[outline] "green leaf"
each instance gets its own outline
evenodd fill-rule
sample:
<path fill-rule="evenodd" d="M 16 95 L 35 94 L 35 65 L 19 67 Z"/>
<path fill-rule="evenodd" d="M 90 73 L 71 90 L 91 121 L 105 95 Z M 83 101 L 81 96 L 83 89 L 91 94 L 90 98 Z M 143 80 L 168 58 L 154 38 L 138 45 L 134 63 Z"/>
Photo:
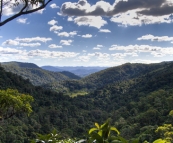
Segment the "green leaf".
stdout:
<path fill-rule="evenodd" d="M 92 138 L 97 140 L 98 143 L 103 143 L 103 140 L 101 136 L 94 132 L 92 135 Z"/>
<path fill-rule="evenodd" d="M 118 136 L 120 133 L 117 128 L 113 127 L 111 127 L 110 130 L 117 132 Z"/>
<path fill-rule="evenodd" d="M 168 143 L 166 140 L 158 139 L 153 142 L 154 143 Z"/>
<path fill-rule="evenodd" d="M 97 128 L 92 128 L 89 130 L 89 134 L 91 134 L 93 131 L 98 130 Z"/>
<path fill-rule="evenodd" d="M 98 123 L 95 123 L 95 126 L 99 129 L 100 128 Z"/>

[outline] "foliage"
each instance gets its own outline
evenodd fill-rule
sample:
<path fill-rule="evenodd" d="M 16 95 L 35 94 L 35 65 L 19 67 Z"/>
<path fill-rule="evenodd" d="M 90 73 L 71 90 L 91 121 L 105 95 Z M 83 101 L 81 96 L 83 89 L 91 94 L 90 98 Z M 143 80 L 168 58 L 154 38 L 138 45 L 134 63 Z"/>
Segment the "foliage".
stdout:
<path fill-rule="evenodd" d="M 29 14 L 35 12 L 44 8 L 53 0 L 14 0 L 16 1 L 8 0 L 0 0 L 0 26 L 2 26 L 14 19 L 20 16 L 25 14 Z M 18 10 L 16 14 L 15 12 L 12 16 L 6 18 L 6 19 L 2 21 L 2 18 L 4 9 L 11 9 L 14 8 Z"/>
<path fill-rule="evenodd" d="M 0 90 L 0 116 L 1 120 L 7 119 L 13 116 L 18 113 L 22 112 L 23 114 L 23 112 L 28 114 L 29 115 L 32 111 L 31 105 L 29 104 L 33 101 L 33 97 L 29 95 L 19 93 L 17 90 L 9 89 L 5 90 Z"/>
<path fill-rule="evenodd" d="M 75 139 L 67 139 L 69 138 L 63 139 L 61 135 L 57 134 L 57 131 L 55 129 L 49 134 L 44 135 L 40 134 L 37 134 L 37 139 L 36 140 L 32 140 L 31 143 L 75 143 L 76 142 Z"/>
<path fill-rule="evenodd" d="M 156 133 L 160 134 L 160 136 L 161 138 L 156 140 L 156 141 L 153 142 L 156 143 L 163 143 L 161 142 L 166 143 L 172 143 L 173 141 L 173 128 L 172 124 L 164 124 L 163 126 L 159 126 L 156 131 Z"/>
<path fill-rule="evenodd" d="M 146 68 L 141 69 L 137 75 L 133 72 L 129 72 L 128 78 L 116 82 L 116 80 L 112 74 L 106 74 L 108 78 L 113 81 L 106 83 L 99 87 L 97 83 L 95 86 L 96 89 L 84 96 L 79 96 L 72 98 L 60 92 L 58 93 L 45 88 L 33 86 L 28 80 L 24 80 L 21 76 L 4 71 L 4 69 L 0 67 L 0 89 L 4 90 L 8 88 L 16 89 L 21 93 L 32 95 L 35 102 L 31 103 L 33 111 L 32 114 L 28 117 L 24 115 L 18 114 L 12 118 L 8 119 L 5 124 L 0 124 L 0 142 L 4 143 L 8 143 L 18 142 L 27 143 L 29 142 L 28 138 L 36 138 L 34 133 L 37 132 L 41 134 L 47 134 L 51 132 L 53 128 L 56 128 L 58 132 L 60 132 L 67 138 L 72 138 L 77 137 L 82 138 L 86 130 L 92 127 L 92 123 L 96 121 L 100 123 L 104 122 L 109 116 L 112 120 L 112 125 L 118 128 L 121 133 L 121 136 L 127 140 L 139 138 L 139 142 L 141 143 L 148 139 L 150 143 L 159 138 L 155 131 L 159 125 L 165 124 L 169 124 L 173 122 L 171 115 L 167 116 L 169 111 L 173 109 L 173 87 L 172 89 L 173 81 L 173 63 L 162 63 L 154 65 L 146 65 Z M 80 80 L 80 84 L 75 85 L 75 82 L 68 82 L 72 89 L 78 90 L 79 87 L 85 88 L 85 83 Z M 131 69 L 129 63 L 122 72 L 126 69 Z M 97 82 L 103 83 L 103 78 L 97 80 Z M 133 64 L 131 64 L 132 68 Z M 129 75 L 133 74 L 133 76 Z"/>
<path fill-rule="evenodd" d="M 29 79 L 32 83 L 34 85 L 38 86 L 50 83 L 60 82 L 61 81 L 70 79 L 71 78 L 67 76 L 62 73 L 57 72 L 53 72 L 45 70 L 44 70 L 40 68 L 34 64 L 30 63 L 11 62 L 5 62 L 7 63 L 3 63 L 2 66 L 6 71 L 9 71 L 21 76 L 25 79 Z"/>
<path fill-rule="evenodd" d="M 120 133 L 117 129 L 117 128 L 110 126 L 110 119 L 107 119 L 107 120 L 104 124 L 100 125 L 97 123 L 95 123 L 96 128 L 91 128 L 88 133 L 89 134 L 89 138 L 87 140 L 88 143 L 94 143 L 92 142 L 101 143 L 128 143 L 128 141 L 122 137 L 121 138 Z M 114 131 L 116 134 L 116 136 L 113 136 L 111 133 L 111 131 Z M 138 143 L 138 140 L 133 140 L 132 143 Z"/>

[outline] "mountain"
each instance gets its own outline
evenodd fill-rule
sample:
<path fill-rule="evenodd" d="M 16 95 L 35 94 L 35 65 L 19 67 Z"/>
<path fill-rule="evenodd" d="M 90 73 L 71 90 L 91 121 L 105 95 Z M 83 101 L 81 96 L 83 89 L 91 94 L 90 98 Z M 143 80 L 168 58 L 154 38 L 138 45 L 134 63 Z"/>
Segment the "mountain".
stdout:
<path fill-rule="evenodd" d="M 59 71 L 57 72 L 64 71 L 68 71 L 75 74 L 76 75 L 81 76 L 79 77 L 84 77 L 96 72 L 100 71 L 109 67 L 96 67 L 98 66 L 92 67 L 85 67 L 81 66 L 73 67 L 68 66 L 64 67 L 54 66 L 42 66 L 41 68 L 46 70 L 53 71 Z"/>
<path fill-rule="evenodd" d="M 173 62 L 161 62 L 163 63 L 151 64 L 133 64 L 127 63 L 119 66 L 108 68 L 104 70 L 94 73 L 81 79 L 77 81 L 71 80 L 66 80 L 61 82 L 61 86 L 62 85 L 72 91 L 75 89 L 79 90 L 86 89 L 89 91 L 90 91 L 94 90 L 98 88 L 102 88 L 108 85 L 113 83 L 117 84 L 122 81 L 124 81 L 138 77 L 143 75 L 148 74 L 157 70 L 160 70 L 164 68 L 168 65 L 169 65 L 173 64 Z M 56 84 L 54 84 L 54 88 L 56 88 Z"/>
<path fill-rule="evenodd" d="M 123 137 L 127 139 L 131 139 L 133 138 L 138 139 L 141 143 L 146 140 L 152 143 L 158 136 L 154 133 L 157 127 L 165 123 L 172 124 L 172 117 L 168 116 L 169 111 L 173 109 L 173 66 L 173 62 L 164 62 L 162 63 L 145 65 L 147 64 L 125 64 L 120 66 L 107 69 L 80 80 L 74 80 L 68 81 L 70 86 L 73 85 L 74 89 L 81 85 L 84 87 L 88 84 L 94 86 L 93 90 L 85 96 L 79 96 L 72 98 L 63 93 L 58 93 L 45 88 L 33 86 L 30 82 L 15 74 L 6 71 L 0 66 L 0 89 L 5 89 L 10 88 L 17 89 L 22 93 L 28 93 L 34 97 L 34 101 L 32 104 L 33 112 L 29 117 L 20 114 L 8 120 L 8 124 L 0 124 L 1 131 L 0 142 L 6 143 L 7 142 L 16 142 L 29 143 L 28 137 L 30 139 L 36 138 L 35 135 L 36 132 L 43 134 L 50 133 L 54 128 L 64 137 L 73 137 L 83 138 L 87 130 L 94 126 L 94 122 L 103 123 L 107 118 L 111 118 L 113 126 L 117 127 Z"/>
<path fill-rule="evenodd" d="M 41 85 L 50 83 L 55 82 L 59 82 L 64 80 L 73 79 L 77 79 L 81 78 L 77 76 L 72 73 L 66 72 L 67 73 L 59 72 L 53 72 L 41 69 L 41 68 L 36 65 L 32 63 L 28 63 L 14 62 L 4 62 L 6 63 L 1 63 L 2 67 L 7 71 L 9 71 L 21 76 L 25 79 L 29 79 L 32 83 L 34 85 Z"/>

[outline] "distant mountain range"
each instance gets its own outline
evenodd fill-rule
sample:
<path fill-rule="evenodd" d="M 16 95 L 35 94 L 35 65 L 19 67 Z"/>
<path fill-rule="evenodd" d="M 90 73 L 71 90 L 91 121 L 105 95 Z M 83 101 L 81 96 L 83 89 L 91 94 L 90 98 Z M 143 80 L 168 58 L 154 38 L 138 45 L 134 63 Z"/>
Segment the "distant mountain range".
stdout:
<path fill-rule="evenodd" d="M 81 76 L 79 77 L 84 77 L 89 75 L 93 73 L 95 73 L 108 68 L 109 67 L 102 67 L 96 66 L 90 67 L 78 66 L 74 67 L 66 66 L 62 67 L 58 66 L 43 66 L 40 68 L 50 71 L 54 71 L 59 72 L 64 71 L 68 71 L 75 74 L 76 75 Z"/>
<path fill-rule="evenodd" d="M 21 76 L 25 79 L 29 79 L 33 85 L 41 85 L 55 82 L 59 82 L 65 80 L 76 79 L 80 79 L 80 77 L 74 74 L 67 71 L 65 72 L 58 72 L 48 71 L 43 69 L 36 65 L 32 63 L 13 62 L 3 62 L 5 63 L 1 63 L 2 67 L 7 71 L 14 73 Z"/>

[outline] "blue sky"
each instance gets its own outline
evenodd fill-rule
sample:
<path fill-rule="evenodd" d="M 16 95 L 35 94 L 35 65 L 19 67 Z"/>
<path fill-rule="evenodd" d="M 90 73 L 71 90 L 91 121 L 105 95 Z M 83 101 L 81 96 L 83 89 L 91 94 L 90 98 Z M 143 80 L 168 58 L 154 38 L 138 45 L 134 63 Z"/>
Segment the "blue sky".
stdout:
<path fill-rule="evenodd" d="M 92 0 L 53 0 L 44 10 L 27 15 L 24 15 L 13 20 L 0 28 L 0 62 L 17 61 L 34 63 L 40 66 L 46 65 L 59 66 L 116 66 L 127 62 L 136 63 L 155 63 L 165 61 L 172 61 L 173 57 L 173 0 L 116 0 L 109 0 L 102 1 Z M 4 19 L 13 14 L 16 10 L 4 8 Z"/>

